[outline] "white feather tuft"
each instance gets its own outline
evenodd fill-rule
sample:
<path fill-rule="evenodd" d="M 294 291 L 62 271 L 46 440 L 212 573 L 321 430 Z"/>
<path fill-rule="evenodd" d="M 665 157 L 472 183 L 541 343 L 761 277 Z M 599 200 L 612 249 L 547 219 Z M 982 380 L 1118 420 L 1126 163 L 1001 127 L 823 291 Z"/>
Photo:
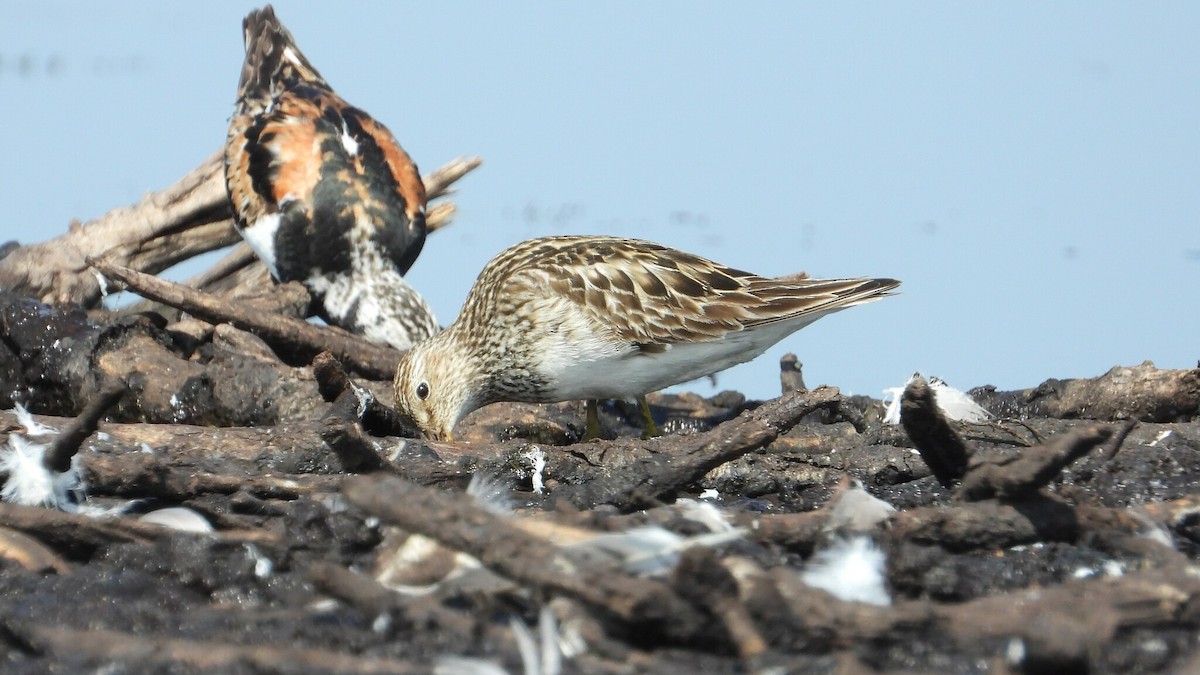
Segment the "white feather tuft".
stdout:
<path fill-rule="evenodd" d="M 546 453 L 537 446 L 534 446 L 521 456 L 531 464 L 531 478 L 533 491 L 537 494 L 545 494 L 544 475 L 544 470 L 546 466 Z"/>
<path fill-rule="evenodd" d="M 351 382 L 351 390 L 357 401 L 356 417 L 360 420 L 362 420 L 369 405 L 374 399 L 374 395 L 367 389 Z"/>
<path fill-rule="evenodd" d="M 733 530 L 734 526 L 727 521 L 724 513 L 713 502 L 702 501 L 686 498 L 676 499 L 675 506 L 683 517 L 703 525 L 711 532 L 728 532 Z"/>
<path fill-rule="evenodd" d="M 948 385 L 940 378 L 932 377 L 929 382 L 930 386 L 934 393 L 937 405 L 948 418 L 969 423 L 979 423 L 991 418 L 991 414 L 965 393 Z"/>
<path fill-rule="evenodd" d="M 829 513 L 824 530 L 844 535 L 870 531 L 879 523 L 889 518 L 895 509 L 891 504 L 870 494 L 859 479 L 852 479 L 849 486 L 839 491 L 830 501 L 828 505 Z"/>
<path fill-rule="evenodd" d="M 523 674 L 528 675 L 560 675 L 562 671 L 562 651 L 559 644 L 560 638 L 557 621 L 552 610 L 547 605 L 539 612 L 538 633 L 536 637 L 522 621 L 514 616 L 509 619 L 509 625 L 523 663 Z M 497 664 L 484 659 L 454 656 L 438 658 L 433 671 L 435 675 L 508 675 L 507 671 Z"/>
<path fill-rule="evenodd" d="M 803 582 L 812 587 L 822 589 L 843 600 L 882 606 L 891 605 L 891 599 L 886 587 L 885 565 L 886 557 L 869 536 L 859 535 L 847 538 L 840 538 L 828 547 L 818 552 L 809 560 L 801 574 Z"/>
<path fill-rule="evenodd" d="M 36 421 L 24 406 L 20 403 L 16 403 L 15 408 L 15 412 L 18 424 L 25 428 L 25 436 L 38 436 L 58 434 L 59 430 Z"/>
<path fill-rule="evenodd" d="M 709 534 L 685 537 L 654 524 L 630 529 L 623 532 L 604 533 L 564 548 L 581 559 L 597 564 L 610 563 L 619 564 L 628 572 L 645 576 L 665 575 L 678 562 L 679 554 L 687 549 L 698 546 L 718 546 L 744 537 L 745 530 L 740 528 Z"/>
<path fill-rule="evenodd" d="M 96 269 L 91 270 L 97 281 L 100 293 L 102 298 L 107 298 L 109 294 L 108 283 L 107 278 Z"/>
<path fill-rule="evenodd" d="M 936 404 L 943 414 L 949 419 L 971 423 L 978 423 L 990 418 L 991 414 L 965 393 L 950 386 L 938 377 L 931 377 L 928 383 L 933 392 Z M 916 371 L 901 387 L 891 387 L 883 390 L 884 400 L 887 406 L 883 422 L 887 424 L 899 424 L 901 420 L 901 401 L 904 391 L 911 382 L 922 375 Z"/>
<path fill-rule="evenodd" d="M 70 469 L 62 473 L 54 472 L 45 467 L 44 458 L 48 445 L 32 443 L 19 434 L 11 434 L 6 448 L 0 449 L 0 471 L 8 474 L 0 496 L 5 501 L 22 505 L 47 507 L 72 512 L 76 511 L 79 498 L 86 487 L 82 478 L 80 458 L 76 455 L 72 460 Z"/>
<path fill-rule="evenodd" d="M 244 547 L 248 555 L 254 562 L 254 573 L 257 578 L 264 579 L 270 577 L 274 570 L 274 564 L 272 560 L 266 556 L 252 543 L 245 543 Z"/>
<path fill-rule="evenodd" d="M 511 515 L 513 511 L 510 488 L 506 480 L 500 477 L 487 475 L 477 472 L 472 477 L 466 489 L 466 493 L 482 508 L 487 512 L 499 515 Z"/>

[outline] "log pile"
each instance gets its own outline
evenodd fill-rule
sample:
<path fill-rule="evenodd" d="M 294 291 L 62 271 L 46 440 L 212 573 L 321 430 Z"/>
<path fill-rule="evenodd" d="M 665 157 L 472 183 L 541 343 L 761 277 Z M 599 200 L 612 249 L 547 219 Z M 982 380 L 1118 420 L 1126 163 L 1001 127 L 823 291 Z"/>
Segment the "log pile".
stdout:
<path fill-rule="evenodd" d="M 882 403 L 826 387 L 804 390 L 794 358 L 782 364 L 782 397 L 752 402 L 733 392 L 651 396 L 664 438 L 638 439 L 636 410 L 614 402 L 601 407 L 606 439 L 582 443 L 583 403 L 488 406 L 467 418 L 456 442 L 424 442 L 390 409 L 390 371 L 399 355 L 327 326 L 310 325 L 302 287 L 272 288 L 242 253 L 182 285 L 152 276 L 183 257 L 233 242 L 209 161 L 179 185 L 47 243 L 9 251 L 0 268 L 0 444 L 52 426 L 45 462 L 62 472 L 77 455 L 89 496 L 74 512 L 0 502 L 0 638 L 13 671 L 115 669 L 139 672 L 209 669 L 232 672 L 460 672 L 478 658 L 513 672 L 1012 672 L 1045 673 L 1196 672 L 1200 667 L 1195 638 L 1200 620 L 1200 483 L 1200 370 L 1161 370 L 1148 363 L 1016 392 L 972 391 L 995 421 L 968 424 L 946 418 L 923 379 L 910 382 L 901 399 L 902 426 L 884 424 Z M 881 592 L 854 600 L 815 581 L 817 570 L 850 541 L 878 563 Z M 150 302 L 116 312 L 101 305 L 98 279 L 133 290 Z M 430 177 L 431 194 L 442 194 L 469 162 Z M 198 517 L 209 531 L 179 529 Z"/>

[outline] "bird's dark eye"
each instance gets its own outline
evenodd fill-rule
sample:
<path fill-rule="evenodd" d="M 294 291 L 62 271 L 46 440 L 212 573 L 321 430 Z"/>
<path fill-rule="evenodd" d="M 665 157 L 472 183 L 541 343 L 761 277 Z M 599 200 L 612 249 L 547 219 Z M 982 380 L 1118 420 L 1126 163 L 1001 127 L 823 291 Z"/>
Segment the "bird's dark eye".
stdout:
<path fill-rule="evenodd" d="M 419 399 L 424 400 L 428 397 L 429 393 L 429 387 L 426 382 L 422 382 L 418 384 L 416 389 L 416 393 Z"/>

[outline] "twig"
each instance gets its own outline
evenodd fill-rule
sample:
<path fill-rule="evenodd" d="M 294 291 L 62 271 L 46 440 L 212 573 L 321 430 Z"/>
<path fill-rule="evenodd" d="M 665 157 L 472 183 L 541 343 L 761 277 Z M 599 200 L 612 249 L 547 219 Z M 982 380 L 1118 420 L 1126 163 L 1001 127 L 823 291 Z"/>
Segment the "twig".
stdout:
<path fill-rule="evenodd" d="M 371 578 L 330 562 L 316 561 L 309 566 L 307 576 L 319 590 L 330 595 L 362 612 L 370 619 L 374 618 L 396 607 L 396 594 L 378 582 Z"/>
<path fill-rule="evenodd" d="M 350 673 L 428 673 L 430 665 L 379 657 L 359 657 L 320 649 L 258 645 L 246 646 L 217 642 L 185 640 L 91 628 L 84 630 L 51 626 L 30 626 L 27 631 L 29 642 L 43 651 L 59 656 L 64 662 L 76 662 L 81 656 L 102 662 L 115 661 L 132 665 L 134 670 L 177 670 L 180 666 L 207 671 L 249 670 L 255 672 L 325 672 Z"/>
<path fill-rule="evenodd" d="M 360 337 L 334 327 L 317 325 L 283 315 L 266 315 L 194 289 L 115 265 L 107 261 L 89 258 L 89 263 L 109 280 L 121 283 L 144 296 L 177 308 L 213 323 L 227 322 L 258 335 L 278 351 L 308 359 L 322 351 L 330 351 L 341 361 L 371 379 L 390 379 L 400 355 L 397 350 L 370 342 Z"/>
<path fill-rule="evenodd" d="M 458 157 L 445 164 L 422 178 L 426 191 L 426 198 L 430 201 L 448 194 L 451 185 L 482 164 L 482 158 L 477 156 L 471 157 Z M 431 231 L 438 228 L 430 225 Z"/>
<path fill-rule="evenodd" d="M 344 476 L 338 475 L 307 474 L 273 475 L 250 475 L 238 470 L 246 466 L 244 462 L 236 463 L 228 473 L 214 473 L 202 470 L 194 465 L 180 463 L 176 452 L 175 462 L 156 454 L 134 452 L 100 454 L 90 457 L 86 467 L 90 493 L 100 495 L 145 498 L 160 498 L 177 502 L 212 494 L 232 494 L 243 491 L 259 498 L 289 500 L 315 493 L 336 491 Z"/>
<path fill-rule="evenodd" d="M 362 435 L 358 424 L 360 400 L 353 390 L 347 389 L 340 394 L 321 424 L 320 437 L 337 455 L 346 471 L 363 472 L 376 471 L 389 466 Z"/>
<path fill-rule="evenodd" d="M 570 483 L 561 485 L 554 493 L 556 497 L 566 499 L 578 507 L 587 508 L 599 504 L 609 504 L 626 511 L 650 507 L 683 491 L 716 467 L 763 447 L 790 429 L 804 416 L 818 409 L 835 405 L 841 399 L 837 388 L 823 387 L 815 390 L 794 392 L 768 402 L 706 432 L 692 435 L 664 437 L 647 441 L 637 440 L 599 441 L 571 446 L 568 453 L 552 458 L 549 469 L 553 474 L 569 476 Z M 614 457 L 624 454 L 632 458 L 618 471 L 613 471 Z"/>
<path fill-rule="evenodd" d="M 1153 570 L 1128 574 L 1122 577 L 1072 580 L 1032 592 L 1024 588 L 955 604 L 936 604 L 926 600 L 902 602 L 882 608 L 841 600 L 805 585 L 789 570 L 781 566 L 768 575 L 752 581 L 753 596 L 747 603 L 762 626 L 770 622 L 780 643 L 817 635 L 822 645 L 867 643 L 899 630 L 905 635 L 933 632 L 964 645 L 976 645 L 981 641 L 1020 638 L 1028 649 L 1067 650 L 1098 650 L 1106 646 L 1116 630 L 1166 625 L 1183 620 L 1180 615 L 1200 599 L 1200 580 L 1188 574 Z M 796 644 L 782 644 L 795 649 Z"/>
<path fill-rule="evenodd" d="M 1111 438 L 1100 448 L 1100 456 L 1107 461 L 1113 459 L 1128 436 L 1138 424 L 1138 420 L 1128 420 L 1118 428 Z"/>
<path fill-rule="evenodd" d="M 678 564 L 672 574 L 672 584 L 682 596 L 706 608 L 721 621 L 749 672 L 756 672 L 753 661 L 767 650 L 767 644 L 746 607 L 739 599 L 737 582 L 710 548 L 692 548 L 683 553 Z"/>
<path fill-rule="evenodd" d="M 72 424 L 62 431 L 46 450 L 43 461 L 45 467 L 52 472 L 63 473 L 70 469 L 72 459 L 76 454 L 84 440 L 96 431 L 100 421 L 111 407 L 118 402 L 128 389 L 124 382 L 118 380 L 107 383 L 86 405 Z"/>
<path fill-rule="evenodd" d="M 144 543 L 175 534 L 175 530 L 131 519 L 100 519 L 56 510 L 0 502 L 0 521 L 7 527 L 26 533 L 70 558 L 86 559 L 98 548 L 115 543 Z"/>
<path fill-rule="evenodd" d="M 968 469 L 956 494 L 957 498 L 967 501 L 977 501 L 993 498 L 1005 500 L 1023 499 L 1031 496 L 1060 474 L 1064 468 L 1114 436 L 1114 428 L 1107 425 L 1095 425 L 1062 435 L 1045 445 L 1024 449 L 1015 459 L 997 460 L 986 458 L 977 459 Z"/>
<path fill-rule="evenodd" d="M 318 389 L 324 401 L 333 402 L 346 391 L 351 391 L 363 406 L 362 421 L 364 429 L 376 436 L 395 436 L 418 438 L 421 434 L 412 424 L 404 419 L 395 409 L 380 402 L 376 396 L 364 387 L 354 382 L 345 371 L 339 361 L 330 352 L 322 352 L 313 359 L 312 366 L 314 378 L 318 385 Z"/>

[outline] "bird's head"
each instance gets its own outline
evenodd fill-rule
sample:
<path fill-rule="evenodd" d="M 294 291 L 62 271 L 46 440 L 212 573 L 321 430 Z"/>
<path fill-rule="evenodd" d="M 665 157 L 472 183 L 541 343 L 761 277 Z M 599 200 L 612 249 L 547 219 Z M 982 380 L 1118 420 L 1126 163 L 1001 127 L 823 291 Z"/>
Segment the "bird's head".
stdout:
<path fill-rule="evenodd" d="M 479 367 L 470 356 L 468 349 L 457 339 L 457 334 L 448 329 L 420 343 L 406 353 L 398 365 L 394 381 L 395 401 L 398 409 L 412 420 L 425 437 L 434 440 L 452 440 L 454 427 L 466 415 L 487 402 L 481 399 Z"/>

